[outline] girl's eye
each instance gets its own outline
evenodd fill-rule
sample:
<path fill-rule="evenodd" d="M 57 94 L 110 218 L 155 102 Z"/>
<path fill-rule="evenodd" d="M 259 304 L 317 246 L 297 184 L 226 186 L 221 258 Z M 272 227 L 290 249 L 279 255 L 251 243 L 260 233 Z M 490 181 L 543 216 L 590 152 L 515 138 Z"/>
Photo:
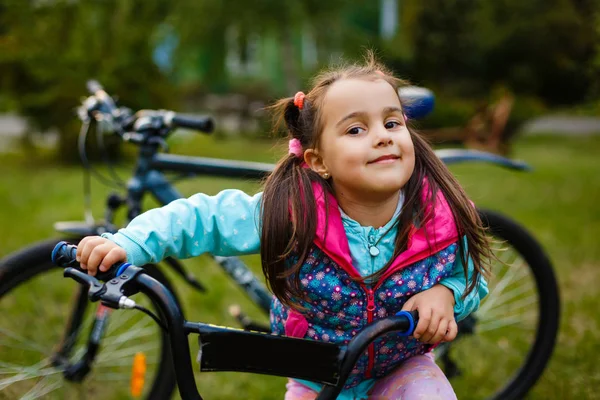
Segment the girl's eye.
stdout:
<path fill-rule="evenodd" d="M 388 129 L 393 129 L 402 125 L 397 121 L 389 121 L 385 123 L 385 128 Z"/>
<path fill-rule="evenodd" d="M 353 127 L 348 130 L 347 133 L 351 135 L 356 135 L 364 131 L 364 129 L 360 127 Z"/>

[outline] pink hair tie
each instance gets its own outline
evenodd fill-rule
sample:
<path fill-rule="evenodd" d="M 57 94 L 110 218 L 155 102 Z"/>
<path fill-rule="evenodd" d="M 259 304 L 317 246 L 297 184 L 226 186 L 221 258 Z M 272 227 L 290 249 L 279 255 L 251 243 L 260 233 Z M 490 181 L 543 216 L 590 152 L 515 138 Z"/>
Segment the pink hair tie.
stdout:
<path fill-rule="evenodd" d="M 304 109 L 303 108 L 305 96 L 306 95 L 302 92 L 300 91 L 295 94 L 293 102 L 296 107 L 300 110 Z"/>
<path fill-rule="evenodd" d="M 296 138 L 294 138 L 290 140 L 288 144 L 289 154 L 293 155 L 296 157 L 300 158 L 303 154 L 302 146 L 300 140 Z"/>

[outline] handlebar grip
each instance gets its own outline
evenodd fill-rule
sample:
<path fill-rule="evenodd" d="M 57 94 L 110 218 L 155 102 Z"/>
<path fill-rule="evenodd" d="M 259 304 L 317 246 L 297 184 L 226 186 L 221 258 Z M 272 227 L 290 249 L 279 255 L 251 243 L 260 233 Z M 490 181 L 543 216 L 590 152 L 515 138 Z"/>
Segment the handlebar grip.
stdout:
<path fill-rule="evenodd" d="M 102 91 L 104 89 L 103 88 L 99 82 L 95 80 L 88 80 L 86 84 L 88 90 L 92 95 L 96 95 L 98 91 Z"/>
<path fill-rule="evenodd" d="M 56 265 L 63 268 L 68 268 L 70 267 L 80 271 L 87 272 L 80 268 L 79 264 L 76 260 L 76 256 L 77 246 L 68 243 L 64 241 L 60 241 L 55 247 L 52 252 L 51 257 L 52 262 Z M 96 278 L 102 281 L 106 281 L 110 280 L 124 272 L 126 268 L 132 264 L 126 263 L 116 263 L 104 272 L 98 270 L 96 274 Z"/>
<path fill-rule="evenodd" d="M 214 131 L 214 122 L 212 118 L 208 117 L 186 117 L 178 115 L 174 115 L 171 121 L 172 125 L 179 127 L 197 130 L 207 133 L 210 133 Z"/>
<path fill-rule="evenodd" d="M 410 336 L 413 334 L 416 327 L 418 323 L 418 313 L 417 309 L 412 311 L 401 311 L 397 313 L 396 312 L 396 316 L 403 316 L 407 318 L 409 322 L 409 327 L 406 331 L 398 333 L 399 335 L 404 336 Z"/>

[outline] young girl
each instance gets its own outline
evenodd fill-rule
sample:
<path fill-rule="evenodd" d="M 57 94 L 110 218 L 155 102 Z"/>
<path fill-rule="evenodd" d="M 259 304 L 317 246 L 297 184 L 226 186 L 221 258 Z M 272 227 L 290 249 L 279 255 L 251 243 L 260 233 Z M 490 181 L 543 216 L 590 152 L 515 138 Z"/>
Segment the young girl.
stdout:
<path fill-rule="evenodd" d="M 273 108 L 289 134 L 289 150 L 266 181 L 264 192 L 251 196 L 236 190 L 226 190 L 213 197 L 201 193 L 142 214 L 117 233 L 82 239 L 76 256 L 91 275 L 121 260 L 140 266 L 170 256 L 184 258 L 206 253 L 228 256 L 260 252 L 264 274 L 274 295 L 271 311 L 271 324 L 273 333 L 344 344 L 369 323 L 402 310 L 418 310 L 420 318 L 413 337 L 407 338 L 391 333 L 376 340 L 360 358 L 339 399 L 452 399 L 456 397 L 446 377 L 436 365 L 430 352 L 437 343 L 455 339 L 458 321 L 477 309 L 481 298 L 488 293 L 482 274 L 490 252 L 478 213 L 452 175 L 422 138 L 408 127 L 397 90 L 401 82 L 370 56 L 364 65 L 347 65 L 323 73 L 316 78 L 312 90 L 278 102 Z M 313 399 L 321 387 L 315 383 L 289 379 L 285 400 Z"/>

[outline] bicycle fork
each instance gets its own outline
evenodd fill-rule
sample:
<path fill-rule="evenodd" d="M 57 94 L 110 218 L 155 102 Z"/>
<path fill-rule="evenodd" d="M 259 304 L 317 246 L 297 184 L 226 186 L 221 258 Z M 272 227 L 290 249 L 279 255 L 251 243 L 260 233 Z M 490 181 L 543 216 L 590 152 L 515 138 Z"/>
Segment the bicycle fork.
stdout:
<path fill-rule="evenodd" d="M 74 346 L 81 332 L 85 312 L 89 304 L 88 294 L 87 288 L 82 284 L 76 294 L 75 306 L 69 320 L 63 339 L 58 349 L 52 357 L 52 365 L 59 368 L 63 369 L 63 374 L 66 380 L 73 382 L 82 382 L 89 372 L 97 354 L 101 341 L 108 323 L 109 317 L 112 311 L 110 308 L 100 304 L 97 309 L 94 317 L 85 351 L 79 360 L 72 362 L 69 360 Z"/>

